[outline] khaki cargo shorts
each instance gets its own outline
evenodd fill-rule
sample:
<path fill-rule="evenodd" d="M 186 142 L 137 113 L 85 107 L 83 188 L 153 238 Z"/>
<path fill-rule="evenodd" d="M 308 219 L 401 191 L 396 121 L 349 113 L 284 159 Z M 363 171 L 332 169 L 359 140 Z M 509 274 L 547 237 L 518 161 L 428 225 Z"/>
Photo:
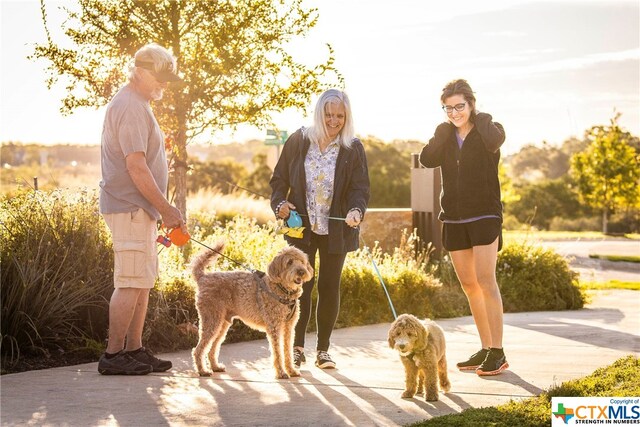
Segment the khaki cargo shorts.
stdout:
<path fill-rule="evenodd" d="M 114 288 L 153 288 L 158 272 L 158 255 L 156 246 L 157 230 L 157 222 L 142 209 L 126 213 L 102 214 L 112 234 L 114 257 Z"/>

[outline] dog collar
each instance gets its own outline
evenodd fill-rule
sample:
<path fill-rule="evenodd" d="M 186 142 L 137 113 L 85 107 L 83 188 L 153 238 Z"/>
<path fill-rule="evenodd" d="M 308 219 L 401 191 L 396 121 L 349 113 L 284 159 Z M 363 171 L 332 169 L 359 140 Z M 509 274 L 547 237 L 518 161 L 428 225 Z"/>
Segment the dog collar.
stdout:
<path fill-rule="evenodd" d="M 265 273 L 258 271 L 254 273 L 259 285 L 259 290 L 261 290 L 271 297 L 279 302 L 284 305 L 288 306 L 290 311 L 289 315 L 287 316 L 287 320 L 291 319 L 295 312 L 296 303 L 296 299 L 289 299 L 279 296 L 269 289 L 264 280 Z M 293 295 L 280 284 L 280 283 L 274 282 L 279 288 L 289 296 Z"/>

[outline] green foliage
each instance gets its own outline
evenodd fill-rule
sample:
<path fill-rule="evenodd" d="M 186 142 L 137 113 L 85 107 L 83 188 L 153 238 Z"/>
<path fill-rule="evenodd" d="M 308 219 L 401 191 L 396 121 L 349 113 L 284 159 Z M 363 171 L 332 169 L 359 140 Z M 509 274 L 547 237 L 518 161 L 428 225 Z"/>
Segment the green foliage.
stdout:
<path fill-rule="evenodd" d="M 591 142 L 586 151 L 573 156 L 571 160 L 571 173 L 577 184 L 577 188 L 581 200 L 590 206 L 603 212 L 603 232 L 607 232 L 607 225 L 608 215 L 624 207 L 639 207 L 640 201 L 640 156 L 631 145 L 632 136 L 620 128 L 617 122 L 620 115 L 618 113 L 611 121 L 610 126 L 594 126 L 587 132 Z"/>
<path fill-rule="evenodd" d="M 496 273 L 503 300 L 504 312 L 511 312 L 550 310 L 562 310 L 583 308 L 584 302 L 584 297 L 578 287 L 578 274 L 572 271 L 564 258 L 552 250 L 539 246 L 530 244 L 526 242 L 506 244 L 499 253 Z"/>
<path fill-rule="evenodd" d="M 416 260 L 415 253 L 417 242 L 416 235 L 408 235 L 404 231 L 400 245 L 390 254 L 382 253 L 378 247 L 371 248 L 363 247 L 348 256 L 343 271 L 341 285 L 341 307 L 338 325 L 343 327 L 393 321 L 393 315 L 386 295 L 375 268 L 375 264 L 389 293 L 397 314 L 410 313 L 420 317 L 436 317 L 437 309 L 431 303 L 440 283 L 434 276 L 426 272 L 426 257 L 424 253 Z"/>
<path fill-rule="evenodd" d="M 640 282 L 636 282 L 615 280 L 609 280 L 605 282 L 580 282 L 580 288 L 583 290 L 602 290 L 621 289 L 625 289 L 639 291 L 640 289 Z"/>
<path fill-rule="evenodd" d="M 524 146 L 520 151 L 509 158 L 509 164 L 513 172 L 518 174 L 513 179 L 530 181 L 544 178 L 553 180 L 561 177 L 565 175 L 569 168 L 569 155 L 560 149 L 543 142 L 542 146 L 530 145 Z"/>
<path fill-rule="evenodd" d="M 372 137 L 362 139 L 366 152 L 371 188 L 371 198 L 369 204 L 369 208 L 410 207 L 410 176 L 411 160 L 410 153 L 405 151 L 399 151 L 394 144 L 386 144 L 379 140 Z"/>
<path fill-rule="evenodd" d="M 601 222 L 599 218 L 595 216 L 584 216 L 577 218 L 567 218 L 556 216 L 550 221 L 548 229 L 551 231 L 583 232 L 599 232 L 601 227 Z"/>
<path fill-rule="evenodd" d="M 563 179 L 547 180 L 531 183 L 520 184 L 515 188 L 520 199 L 507 205 L 506 211 L 516 217 L 520 222 L 529 224 L 539 229 L 548 230 L 553 219 L 559 217 L 564 219 L 577 217 L 586 213 L 581 206 L 577 196 L 571 189 L 568 180 Z"/>
<path fill-rule="evenodd" d="M 202 189 L 216 189 L 225 195 L 238 190 L 233 184 L 238 184 L 247 177 L 248 173 L 247 169 L 240 164 L 232 160 L 224 160 L 217 162 L 211 162 L 203 163 L 195 161 L 192 165 L 188 187 L 189 193 L 194 193 Z"/>
<path fill-rule="evenodd" d="M 240 185 L 251 192 L 250 194 L 256 195 L 257 194 L 262 195 L 269 198 L 271 194 L 271 188 L 269 184 L 273 172 L 267 164 L 267 154 L 256 154 L 253 159 L 254 169 L 246 178 L 240 181 Z"/>
<path fill-rule="evenodd" d="M 2 313 L 1 322 L 2 334 L 1 351 L 4 361 L 13 362 L 24 352 L 40 351 L 45 353 L 54 346 L 69 346 L 79 338 L 103 338 L 106 328 L 106 299 L 112 288 L 111 270 L 113 259 L 110 240 L 104 223 L 100 221 L 97 209 L 97 196 L 93 193 L 55 191 L 49 194 L 41 192 L 26 192 L 11 198 L 1 200 L 0 219 L 0 230 L 2 274 Z"/>
<path fill-rule="evenodd" d="M 623 262 L 640 263 L 640 256 L 628 255 L 611 255 L 593 254 L 589 254 L 589 258 L 602 259 L 617 262 Z"/>
<path fill-rule="evenodd" d="M 445 426 L 449 427 L 474 427 L 478 426 L 509 427 L 515 426 L 528 427 L 544 427 L 550 424 L 552 397 L 605 397 L 609 396 L 624 397 L 637 397 L 640 392 L 640 361 L 637 357 L 630 355 L 616 361 L 611 365 L 597 369 L 590 375 L 580 379 L 569 381 L 545 391 L 539 396 L 529 398 L 522 401 L 511 401 L 506 404 L 495 407 L 466 409 L 461 413 L 439 417 L 417 423 L 411 424 L 411 427 Z"/>

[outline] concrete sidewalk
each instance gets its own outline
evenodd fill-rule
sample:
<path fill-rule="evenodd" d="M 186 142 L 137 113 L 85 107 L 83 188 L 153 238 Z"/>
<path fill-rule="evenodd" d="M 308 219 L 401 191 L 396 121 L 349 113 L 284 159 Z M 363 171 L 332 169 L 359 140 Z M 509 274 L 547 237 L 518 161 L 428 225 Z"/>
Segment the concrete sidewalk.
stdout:
<path fill-rule="evenodd" d="M 142 426 L 196 425 L 201 426 L 337 426 L 402 425 L 475 407 L 491 406 L 539 394 L 542 390 L 565 381 L 585 376 L 623 356 L 640 352 L 640 293 L 631 291 L 599 291 L 588 308 L 576 311 L 505 314 L 505 350 L 511 369 L 496 377 L 482 378 L 471 372 L 462 373 L 455 369 L 455 363 L 478 349 L 477 335 L 471 317 L 439 320 L 447 336 L 451 393 L 440 395 L 440 402 L 429 403 L 420 398 L 400 399 L 403 388 L 403 369 L 396 353 L 386 346 L 388 324 L 341 329 L 334 332 L 331 352 L 339 369 L 322 371 L 309 362 L 302 367 L 302 377 L 289 380 L 275 380 L 269 361 L 269 353 L 266 340 L 224 345 L 221 352 L 221 360 L 226 363 L 228 372 L 209 378 L 200 378 L 193 371 L 190 352 L 184 351 L 162 355 L 174 362 L 174 368 L 167 373 L 136 377 L 102 376 L 97 373 L 97 363 L 0 376 L 2 425 L 63 425 L 82 426 L 105 425 Z M 307 339 L 307 357 L 313 356 L 314 335 Z"/>

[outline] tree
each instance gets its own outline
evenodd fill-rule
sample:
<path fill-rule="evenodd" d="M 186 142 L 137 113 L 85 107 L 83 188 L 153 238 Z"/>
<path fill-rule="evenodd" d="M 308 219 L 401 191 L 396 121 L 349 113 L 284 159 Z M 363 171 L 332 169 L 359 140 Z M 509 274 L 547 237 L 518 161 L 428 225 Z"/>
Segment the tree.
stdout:
<path fill-rule="evenodd" d="M 208 162 L 202 163 L 194 159 L 192 165 L 192 178 L 189 182 L 188 193 L 195 193 L 200 190 L 207 188 L 219 190 L 223 194 L 228 194 L 237 190 L 235 184 L 244 179 L 248 174 L 247 169 L 241 164 L 229 159 L 215 162 Z"/>
<path fill-rule="evenodd" d="M 608 230 L 608 216 L 620 208 L 627 206 L 638 206 L 640 202 L 640 157 L 630 143 L 634 138 L 627 132 L 622 130 L 617 123 L 621 113 L 617 113 L 609 126 L 594 126 L 587 133 L 587 137 L 591 142 L 585 151 L 574 155 L 571 160 L 571 173 L 574 178 L 581 201 L 602 212 L 602 230 L 605 234 Z"/>
<path fill-rule="evenodd" d="M 267 155 L 261 153 L 255 155 L 253 159 L 254 169 L 249 175 L 240 182 L 241 186 L 245 188 L 253 194 L 269 198 L 271 192 L 271 188 L 269 184 L 273 172 L 267 163 Z"/>
<path fill-rule="evenodd" d="M 510 203 L 505 203 L 506 212 L 515 216 L 519 222 L 533 225 L 540 229 L 549 229 L 552 221 L 555 217 L 568 218 L 575 218 L 585 213 L 579 202 L 576 194 L 571 191 L 569 179 L 566 177 L 553 180 L 543 180 L 539 182 L 530 183 L 526 182 L 518 185 L 515 191 L 519 197 Z"/>
<path fill-rule="evenodd" d="M 67 92 L 60 109 L 65 115 L 80 107 L 98 107 L 106 104 L 125 81 L 131 56 L 146 43 L 155 42 L 171 50 L 177 58 L 178 71 L 184 78 L 183 84 L 170 86 L 161 102 L 153 105 L 154 112 L 167 136 L 173 162 L 177 206 L 186 216 L 187 168 L 186 144 L 202 132 L 226 128 L 235 129 L 241 122 L 259 126 L 272 125 L 271 114 L 290 108 L 307 109 L 311 96 L 329 87 L 326 81 L 342 80 L 334 67 L 333 51 L 328 44 L 328 56 L 325 62 L 312 67 L 296 62 L 285 46 L 297 37 L 303 36 L 316 25 L 318 17 L 317 9 L 304 9 L 301 0 L 192 1 L 184 0 L 141 1 L 137 0 L 78 0 L 79 11 L 64 7 L 67 17 L 62 29 L 71 42 L 71 48 L 54 42 L 48 30 L 45 0 L 41 0 L 42 17 L 48 42 L 36 46 L 32 59 L 48 60 L 48 88 L 64 76 Z"/>
<path fill-rule="evenodd" d="M 400 152 L 394 144 L 387 144 L 372 137 L 362 139 L 366 153 L 369 172 L 371 191 L 371 196 L 368 207 L 375 208 L 406 207 L 410 207 L 411 197 L 411 157 L 409 152 Z"/>

